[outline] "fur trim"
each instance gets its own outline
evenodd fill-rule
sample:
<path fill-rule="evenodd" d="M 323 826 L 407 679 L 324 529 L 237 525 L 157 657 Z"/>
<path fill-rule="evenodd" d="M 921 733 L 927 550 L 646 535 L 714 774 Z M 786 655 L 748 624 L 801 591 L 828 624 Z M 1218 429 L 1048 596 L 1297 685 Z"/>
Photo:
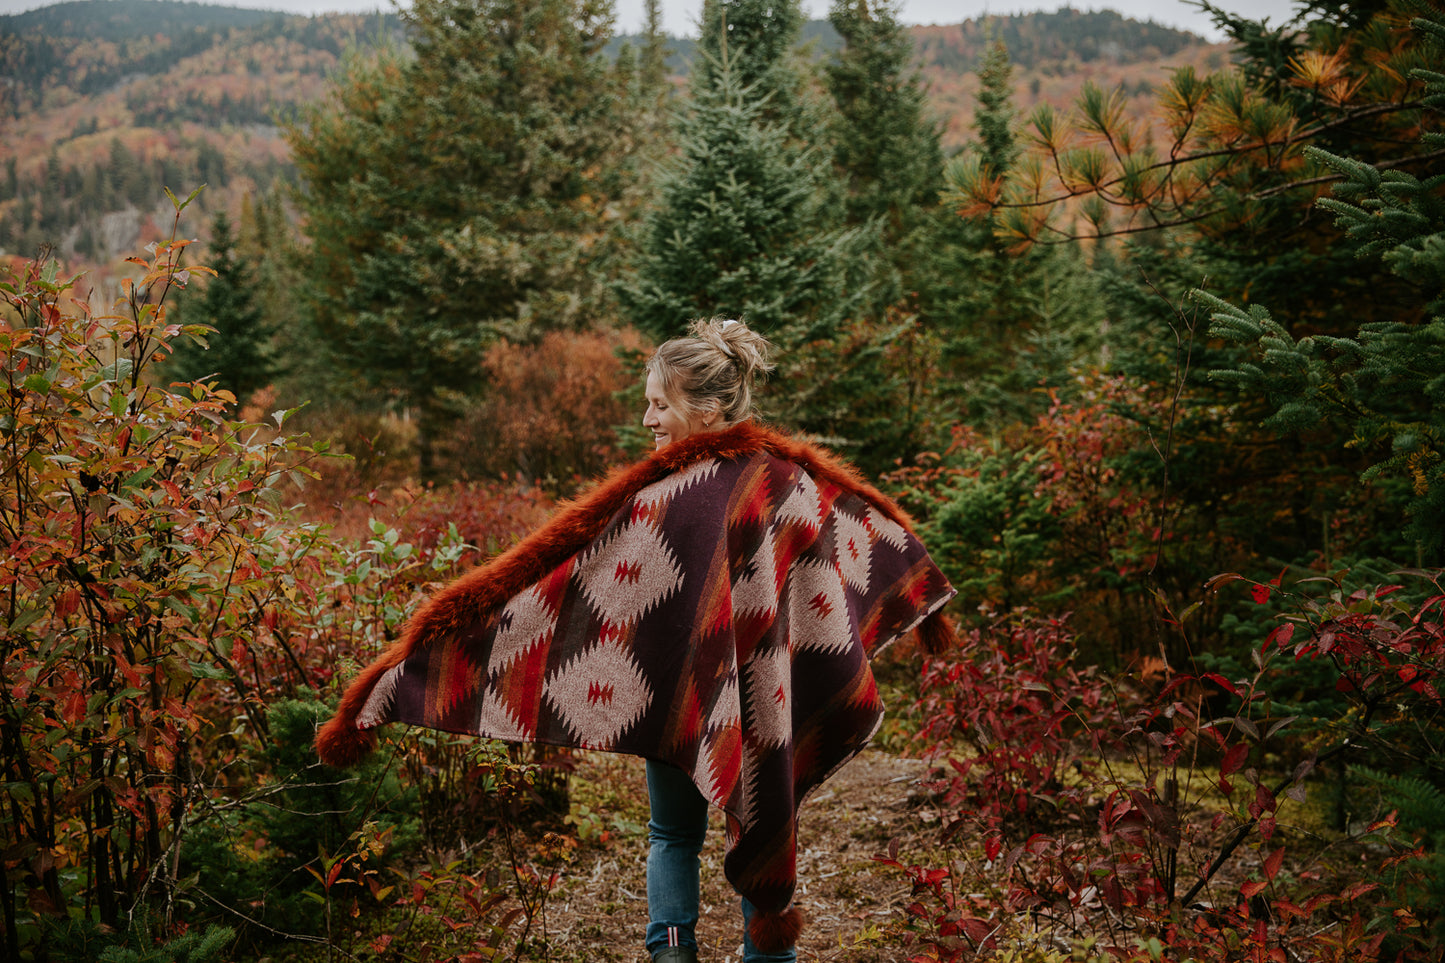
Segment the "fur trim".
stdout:
<path fill-rule="evenodd" d="M 749 935 L 754 946 L 764 953 L 779 953 L 795 945 L 805 925 L 805 919 L 801 910 L 795 904 L 780 912 L 766 912 L 760 911 L 754 914 L 749 925 Z"/>
<path fill-rule="evenodd" d="M 406 623 L 402 636 L 375 660 L 347 688 L 335 716 L 319 731 L 316 746 L 322 761 L 339 767 L 355 764 L 375 747 L 375 736 L 357 728 L 356 721 L 379 677 L 406 660 L 420 639 L 435 637 L 476 621 L 526 587 L 542 579 L 600 533 L 631 496 L 647 486 L 706 458 L 737 459 L 762 451 L 800 466 L 808 473 L 858 495 L 895 522 L 912 532 L 911 519 L 886 496 L 864 480 L 854 468 L 827 451 L 750 422 L 743 422 L 722 431 L 696 434 L 652 453 L 647 459 L 613 472 L 581 497 L 564 504 L 548 522 L 494 559 L 462 575 L 425 601 Z M 920 636 L 926 648 L 938 633 L 920 626 Z"/>

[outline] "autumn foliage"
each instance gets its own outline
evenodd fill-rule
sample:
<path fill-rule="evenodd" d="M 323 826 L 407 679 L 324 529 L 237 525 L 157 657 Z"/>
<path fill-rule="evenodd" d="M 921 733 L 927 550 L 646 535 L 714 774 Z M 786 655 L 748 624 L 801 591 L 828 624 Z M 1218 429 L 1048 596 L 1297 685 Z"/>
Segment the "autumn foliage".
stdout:
<path fill-rule="evenodd" d="M 1234 678 L 1211 672 L 1167 672 L 1158 663 L 1115 680 L 1075 666 L 1067 622 L 1028 616 L 1000 619 L 965 638 L 959 657 L 931 664 L 923 685 L 921 738 L 937 764 L 933 788 L 943 815 L 945 858 L 912 858 L 895 844 L 875 858 L 909 879 L 913 893 L 902 932 L 916 962 L 989 959 L 1008 948 L 1035 947 L 1033 959 L 1184 960 L 1434 960 L 1441 905 L 1429 894 L 1438 862 L 1382 800 L 1416 798 L 1415 819 L 1436 795 L 1397 776 L 1375 775 L 1376 788 L 1395 780 L 1395 794 L 1360 803 L 1348 832 L 1332 843 L 1305 829 L 1310 795 L 1320 791 L 1320 769 L 1338 769 L 1348 752 L 1396 774 L 1427 767 L 1441 731 L 1440 674 L 1445 668 L 1439 583 L 1426 581 L 1423 601 L 1393 602 L 1398 587 L 1351 594 L 1293 585 L 1286 617 L 1255 647 L 1254 671 Z M 1285 699 L 1318 661 L 1342 698 L 1295 710 Z M 1050 955 L 1045 948 L 1062 935 L 1076 955 Z M 1215 591 L 1240 578 L 1231 575 L 1214 580 Z M 1265 584 L 1264 600 L 1280 589 Z"/>
<path fill-rule="evenodd" d="M 417 546 L 378 521 L 365 539 L 347 543 L 288 512 L 299 486 L 318 471 L 323 450 L 286 431 L 287 411 L 258 426 L 232 420 L 235 399 L 202 383 L 157 384 L 153 367 L 187 331 L 167 322 L 167 301 L 206 268 L 182 265 L 186 241 L 154 244 L 111 314 L 92 314 L 50 261 L 33 262 L 0 286 L 3 295 L 0 484 L 0 615 L 6 628 L 0 638 L 0 736 L 3 957 L 29 958 L 43 942 L 74 958 L 98 958 L 105 947 L 140 949 L 168 941 L 188 960 L 216 958 L 238 931 L 304 934 L 328 931 L 339 900 L 391 901 L 392 854 L 447 842 L 484 769 L 492 781 L 514 778 L 508 757 L 482 759 L 453 740 L 428 740 L 356 779 L 318 773 L 309 743 L 331 679 L 385 646 L 424 591 L 455 572 L 467 549 L 454 524 L 431 529 Z M 452 938 L 474 947 L 501 939 L 533 918 L 510 903 Z M 430 912 L 425 892 L 466 888 L 454 871 L 441 869 L 406 893 L 414 912 Z M 520 505 L 472 527 L 496 540 L 531 522 Z M 309 899 L 325 909 L 321 916 L 303 909 Z"/>

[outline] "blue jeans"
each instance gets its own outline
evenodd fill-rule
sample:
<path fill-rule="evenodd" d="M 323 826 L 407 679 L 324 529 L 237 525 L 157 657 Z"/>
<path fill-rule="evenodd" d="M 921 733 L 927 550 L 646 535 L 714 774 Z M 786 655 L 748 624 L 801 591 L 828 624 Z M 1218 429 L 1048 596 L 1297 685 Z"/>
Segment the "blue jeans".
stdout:
<path fill-rule="evenodd" d="M 696 948 L 695 928 L 699 915 L 699 855 L 707 829 L 709 805 L 686 773 L 672 765 L 647 760 L 646 771 L 651 810 L 647 872 L 649 922 L 646 933 L 646 947 L 650 954 L 671 945 Z M 793 948 L 777 954 L 765 954 L 756 949 L 746 931 L 756 908 L 745 898 L 741 900 L 744 919 L 744 963 L 795 963 L 796 953 Z"/>

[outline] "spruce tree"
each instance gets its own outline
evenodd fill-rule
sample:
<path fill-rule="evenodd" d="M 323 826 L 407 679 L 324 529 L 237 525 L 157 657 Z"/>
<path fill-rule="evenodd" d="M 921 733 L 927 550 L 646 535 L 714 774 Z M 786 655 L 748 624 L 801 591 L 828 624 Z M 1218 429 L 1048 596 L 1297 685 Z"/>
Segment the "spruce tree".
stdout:
<path fill-rule="evenodd" d="M 912 62 L 913 49 L 910 37 L 898 20 L 895 0 L 835 0 L 828 18 L 844 40 L 844 47 L 825 67 L 826 83 L 834 108 L 831 130 L 833 156 L 844 190 L 848 223 L 865 227 L 878 245 L 872 256 L 876 264 L 870 315 L 877 318 L 917 288 L 915 282 L 920 260 L 911 236 L 937 206 L 943 167 L 940 125 L 928 114 L 927 95 Z"/>
<path fill-rule="evenodd" d="M 695 97 L 704 91 L 718 91 L 728 82 L 747 92 L 750 99 L 763 105 L 762 116 L 783 122 L 790 134 L 804 138 L 814 133 L 803 126 L 807 102 L 793 53 L 803 21 L 799 0 L 704 0 L 698 45 L 700 59 L 692 65 L 692 89 Z"/>
<path fill-rule="evenodd" d="M 255 298 L 255 281 L 250 265 L 236 252 L 230 219 L 223 210 L 213 215 L 206 266 L 215 271 L 198 297 L 193 288 L 177 300 L 171 319 L 174 323 L 210 325 L 214 330 L 203 345 L 182 339 L 173 342 L 175 350 L 163 368 L 168 377 L 177 381 L 215 381 L 221 389 L 230 391 L 241 404 L 255 391 L 270 383 L 278 370 L 270 345 L 273 329 L 265 324 Z"/>
<path fill-rule="evenodd" d="M 416 415 L 421 473 L 432 476 L 434 443 L 468 396 L 484 390 L 478 379 L 480 351 L 498 337 L 525 341 L 545 330 L 586 325 L 598 298 L 588 258 L 607 221 L 606 206 L 619 192 L 615 155 L 625 142 L 625 85 L 603 57 L 611 13 L 604 0 L 418 0 L 404 15 L 414 37 L 414 58 L 392 53 L 370 63 L 353 62 L 326 105 L 310 110 L 289 133 L 304 188 L 300 201 L 312 243 L 308 293 L 315 323 L 344 373 L 360 378 Z"/>
<path fill-rule="evenodd" d="M 849 221 L 860 224 L 875 218 L 884 221 L 884 238 L 893 243 L 907 234 L 925 211 L 935 206 L 942 179 L 941 129 L 929 114 L 927 95 L 917 71 L 912 68 L 913 44 L 904 27 L 897 21 L 897 0 L 835 0 L 828 19 L 844 40 L 844 48 L 825 68 L 828 89 L 837 111 L 832 133 L 834 160 L 849 184 Z"/>
<path fill-rule="evenodd" d="M 683 332 L 689 319 L 721 314 L 742 318 L 785 347 L 832 335 L 859 301 L 860 233 L 838 226 L 820 191 L 830 175 L 829 158 L 799 142 L 776 109 L 780 100 L 800 101 L 802 93 L 782 82 L 789 72 L 759 61 L 759 56 L 788 57 L 797 30 L 796 0 L 778 5 L 748 0 L 738 5 L 711 1 L 707 9 L 717 23 L 705 26 L 700 51 L 706 66 L 694 72 L 690 100 L 677 125 L 678 154 L 659 187 L 658 206 L 647 216 L 634 272 L 618 288 L 619 297 L 634 324 L 659 341 Z M 794 24 L 788 37 L 770 35 L 767 26 Z M 756 41 L 756 48 L 745 47 L 737 38 Z"/>
<path fill-rule="evenodd" d="M 1076 252 L 1041 246 L 1025 250 L 998 236 L 990 222 L 958 216 L 958 193 L 946 190 L 941 204 L 910 240 L 918 307 L 922 321 L 937 333 L 941 346 L 942 384 L 953 399 L 956 414 L 967 421 L 1000 423 L 1030 415 L 1047 400 L 1039 385 L 1060 386 L 1068 393 L 1070 368 L 1093 361 L 1105 308 L 1086 258 Z M 1006 45 L 997 40 L 989 46 L 979 70 L 980 87 L 972 126 L 975 136 L 949 164 L 944 178 L 951 185 L 979 170 L 1001 185 L 1016 177 L 1019 154 L 1010 57 Z"/>

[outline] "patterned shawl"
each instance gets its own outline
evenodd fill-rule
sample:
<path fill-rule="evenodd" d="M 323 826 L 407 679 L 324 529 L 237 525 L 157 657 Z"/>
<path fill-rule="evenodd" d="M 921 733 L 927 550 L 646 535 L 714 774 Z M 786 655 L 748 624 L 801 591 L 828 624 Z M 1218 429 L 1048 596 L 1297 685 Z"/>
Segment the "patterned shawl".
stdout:
<path fill-rule="evenodd" d="M 679 766 L 727 817 L 726 877 L 759 909 L 752 935 L 761 948 L 791 945 L 802 923 L 794 908 L 797 805 L 867 744 L 883 715 L 868 659 L 914 628 L 932 651 L 943 648 L 950 631 L 939 609 L 955 594 L 895 505 L 824 451 L 747 422 L 722 431 L 693 435 L 606 479 L 510 550 L 440 590 L 411 617 L 400 640 L 351 683 L 336 714 L 317 736 L 321 759 L 336 766 L 354 762 L 374 745 L 374 727 L 394 721 L 493 738 L 635 754 Z"/>

